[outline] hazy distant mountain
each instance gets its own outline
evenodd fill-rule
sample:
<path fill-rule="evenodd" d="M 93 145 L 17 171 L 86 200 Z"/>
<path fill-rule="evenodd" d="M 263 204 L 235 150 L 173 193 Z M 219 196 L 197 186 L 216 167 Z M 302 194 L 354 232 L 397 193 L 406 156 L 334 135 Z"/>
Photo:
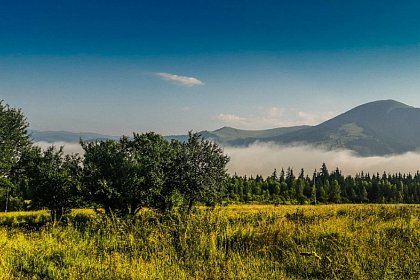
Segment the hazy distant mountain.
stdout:
<path fill-rule="evenodd" d="M 81 139 L 85 141 L 90 141 L 106 139 L 119 139 L 119 137 L 100 134 L 94 133 L 76 133 L 64 131 L 46 131 L 28 130 L 29 134 L 34 142 L 46 142 L 50 143 L 59 142 L 78 143 Z"/>
<path fill-rule="evenodd" d="M 310 126 L 296 126 L 294 127 L 286 127 L 276 128 L 264 130 L 243 130 L 237 129 L 230 127 L 224 127 L 220 129 L 210 132 L 206 131 L 202 134 L 208 133 L 208 135 L 214 137 L 215 140 L 219 140 L 225 142 L 233 143 L 236 142 L 240 142 L 246 139 L 259 139 L 257 140 L 266 139 L 272 137 L 284 135 L 293 132 L 306 128 Z"/>
<path fill-rule="evenodd" d="M 230 145 L 241 145 L 248 144 L 252 142 L 258 141 L 272 137 L 283 135 L 288 133 L 297 131 L 311 126 L 297 126 L 293 127 L 284 127 L 271 129 L 261 130 L 243 130 L 230 127 L 225 127 L 218 129 L 214 131 L 207 131 L 207 130 L 199 132 L 201 136 L 207 139 L 213 140 L 219 144 Z M 175 139 L 181 141 L 186 141 L 189 137 L 186 135 L 174 135 L 170 136 L 166 136 L 167 139 Z"/>
<path fill-rule="evenodd" d="M 325 122 L 315 126 L 304 126 L 286 127 L 263 130 L 243 130 L 230 127 L 224 127 L 214 131 L 201 131 L 200 133 L 204 138 L 213 140 L 222 145 L 239 146 L 251 144 L 256 141 L 265 142 L 271 142 L 288 145 L 293 144 L 308 144 L 316 146 L 321 146 L 327 149 L 349 149 L 362 156 L 397 154 L 420 149 L 420 109 L 409 106 L 393 100 L 381 100 L 361 105 Z M 32 131 L 32 138 L 37 141 L 55 142 L 59 141 L 68 142 L 78 142 L 80 138 L 84 140 L 109 139 L 116 139 L 120 137 L 103 135 L 94 133 L 73 133 L 61 131 L 57 132 L 48 132 Z M 165 136 L 166 139 L 176 139 L 184 142 L 189 136 L 186 135 Z"/>

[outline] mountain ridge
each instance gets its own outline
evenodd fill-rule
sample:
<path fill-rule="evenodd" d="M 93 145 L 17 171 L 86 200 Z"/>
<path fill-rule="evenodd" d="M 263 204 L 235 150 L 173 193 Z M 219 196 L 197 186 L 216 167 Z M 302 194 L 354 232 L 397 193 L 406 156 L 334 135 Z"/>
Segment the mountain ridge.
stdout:
<path fill-rule="evenodd" d="M 274 137 L 267 140 L 282 144 L 299 143 L 309 144 L 317 146 L 322 146 L 327 149 L 348 149 L 353 151 L 362 156 L 380 156 L 392 154 L 400 154 L 410 151 L 414 151 L 420 148 L 420 109 L 392 100 L 380 100 L 360 105 L 331 119 L 310 128 L 283 136 L 279 137 Z"/>

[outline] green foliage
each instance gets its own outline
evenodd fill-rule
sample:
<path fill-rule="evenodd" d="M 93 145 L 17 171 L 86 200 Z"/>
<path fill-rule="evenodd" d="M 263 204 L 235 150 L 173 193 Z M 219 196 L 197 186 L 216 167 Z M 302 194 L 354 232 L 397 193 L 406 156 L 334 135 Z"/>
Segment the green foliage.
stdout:
<path fill-rule="evenodd" d="M 6 104 L 0 101 L 0 175 L 6 176 L 10 176 L 13 168 L 19 160 L 23 150 L 30 145 L 29 137 L 27 134 L 27 130 L 28 124 L 23 114 L 20 109 L 13 108 Z"/>
<path fill-rule="evenodd" d="M 20 109 L 13 108 L 6 104 L 0 101 L 0 197 L 0 209 L 5 211 L 10 210 L 17 210 L 21 208 L 23 200 L 20 191 L 16 186 L 16 182 L 20 179 L 16 171 L 20 163 L 21 158 L 25 150 L 31 145 L 27 131 L 28 124 L 23 114 Z"/>
<path fill-rule="evenodd" d="M 228 198 L 230 202 L 252 202 L 298 204 L 323 203 L 420 203 L 420 172 L 413 175 L 409 174 L 387 174 L 381 175 L 358 174 L 354 177 L 350 176 L 344 177 L 338 168 L 329 174 L 327 166 L 323 164 L 319 172 L 315 172 L 312 179 L 304 175 L 302 170 L 298 178 L 294 177 L 292 168 L 288 168 L 285 176 L 275 176 L 271 175 L 265 179 L 260 176 L 253 177 L 239 176 L 235 175 L 230 178 L 227 187 Z"/>
<path fill-rule="evenodd" d="M 183 143 L 171 145 L 175 148 L 175 155 L 170 178 L 171 182 L 184 197 L 188 205 L 188 212 L 195 202 L 201 202 L 209 205 L 213 205 L 218 202 L 221 202 L 221 195 L 223 194 L 227 178 L 226 167 L 229 158 L 223 154 L 223 150 L 218 145 L 213 142 L 203 139 L 199 134 L 190 132 L 188 141 Z"/>
<path fill-rule="evenodd" d="M 129 141 L 125 139 L 131 159 L 130 163 L 134 173 L 134 179 L 129 188 L 125 193 L 129 200 L 128 202 L 130 211 L 135 214 L 141 208 L 146 206 L 157 209 L 164 210 L 171 207 L 169 204 L 173 202 L 175 190 L 168 183 L 168 179 L 170 165 L 174 157 L 174 152 L 169 143 L 162 136 L 152 132 L 142 134 L 134 134 L 133 139 Z"/>
<path fill-rule="evenodd" d="M 85 152 L 83 166 L 83 172 L 84 184 L 86 187 L 86 199 L 90 202 L 96 203 L 105 209 L 106 213 L 113 213 L 124 215 L 128 214 L 128 205 L 124 191 L 128 189 L 131 185 L 132 181 L 136 179 L 133 175 L 133 171 L 131 161 L 128 152 L 125 148 L 125 144 L 126 140 L 123 139 L 119 142 L 111 140 L 82 143 L 81 144 Z"/>
<path fill-rule="evenodd" d="M 119 142 L 110 140 L 85 143 L 81 143 L 85 151 L 83 169 L 88 198 L 105 209 L 108 214 L 114 213 L 121 216 L 134 215 L 142 208 L 149 207 L 164 211 L 179 203 L 180 199 L 189 203 L 190 209 L 194 201 L 209 204 L 219 201 L 224 190 L 224 182 L 227 177 L 225 168 L 227 161 L 227 157 L 223 155 L 223 151 L 214 143 L 201 139 L 199 135 L 191 133 L 188 142 L 182 143 L 176 141 L 168 142 L 161 136 L 152 132 L 144 134 L 134 134 L 133 139 L 121 138 Z"/>
<path fill-rule="evenodd" d="M 120 139 L 119 142 L 110 140 L 97 142 L 81 143 L 85 151 L 84 162 L 84 175 L 85 181 L 88 191 L 88 197 L 94 202 L 103 207 L 108 214 L 112 213 L 123 216 L 130 214 L 135 215 L 142 207 L 163 208 L 166 202 L 167 196 L 171 196 L 172 192 L 167 192 L 165 188 L 167 166 L 171 160 L 169 144 L 162 136 L 151 132 L 144 134 L 135 134 L 132 140 L 125 137 Z"/>
<path fill-rule="evenodd" d="M 31 161 L 28 174 L 29 180 L 28 182 L 33 208 L 48 208 L 51 212 L 53 220 L 59 220 L 63 214 L 68 213 L 72 207 L 76 206 L 77 199 L 80 194 L 80 158 L 76 155 L 64 155 L 62 146 L 58 150 L 52 145 L 43 152 L 39 151 L 39 156 Z"/>
<path fill-rule="evenodd" d="M 329 201 L 335 203 L 336 203 L 340 202 L 341 196 L 341 192 L 339 184 L 337 180 L 334 180 L 331 186 L 329 193 Z"/>

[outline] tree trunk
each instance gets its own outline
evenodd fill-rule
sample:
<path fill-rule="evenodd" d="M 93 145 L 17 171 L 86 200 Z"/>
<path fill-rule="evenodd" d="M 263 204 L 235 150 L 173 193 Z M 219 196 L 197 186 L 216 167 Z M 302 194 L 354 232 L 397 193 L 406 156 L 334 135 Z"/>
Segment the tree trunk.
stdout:
<path fill-rule="evenodd" d="M 62 217 L 64 214 L 64 209 L 62 208 L 58 208 L 60 209 L 51 209 L 50 211 L 52 222 L 55 223 L 56 221 L 60 221 Z"/>
<path fill-rule="evenodd" d="M 194 201 L 195 200 L 191 199 L 190 198 L 188 207 L 187 211 L 189 214 L 193 206 L 194 202 Z"/>

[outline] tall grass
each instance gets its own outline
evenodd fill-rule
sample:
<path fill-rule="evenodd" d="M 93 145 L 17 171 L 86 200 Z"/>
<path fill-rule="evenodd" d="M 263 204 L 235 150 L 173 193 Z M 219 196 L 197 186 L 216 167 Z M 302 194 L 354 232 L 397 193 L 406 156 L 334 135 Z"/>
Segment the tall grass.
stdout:
<path fill-rule="evenodd" d="M 190 214 L 174 213 L 163 215 L 145 210 L 133 219 L 125 220 L 104 217 L 89 210 L 75 210 L 61 225 L 48 223 L 47 212 L 0 214 L 0 279 L 420 279 L 420 205 L 350 205 L 294 206 L 233 205 L 227 207 L 213 209 L 199 208 Z M 22 226 L 25 220 L 26 216 L 29 223 L 38 221 L 37 227 Z"/>

